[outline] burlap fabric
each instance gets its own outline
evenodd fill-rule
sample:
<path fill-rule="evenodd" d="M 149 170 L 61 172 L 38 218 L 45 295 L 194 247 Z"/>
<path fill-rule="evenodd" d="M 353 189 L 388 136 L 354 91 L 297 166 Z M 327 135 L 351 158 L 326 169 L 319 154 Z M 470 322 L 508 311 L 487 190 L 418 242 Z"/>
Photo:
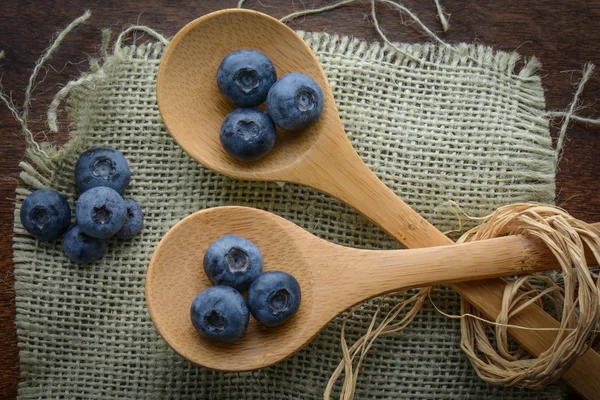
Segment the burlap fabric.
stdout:
<path fill-rule="evenodd" d="M 308 347 L 279 365 L 254 372 L 223 374 L 195 367 L 175 354 L 158 335 L 148 315 L 144 299 L 145 270 L 155 246 L 168 229 L 185 216 L 208 207 L 236 204 L 261 208 L 279 214 L 324 239 L 351 246 L 384 249 L 398 248 L 396 243 L 354 211 L 325 195 L 295 185 L 231 180 L 198 165 L 180 149 L 164 129 L 156 104 L 154 80 L 165 45 L 159 43 L 118 47 L 72 89 L 69 101 L 72 140 L 60 149 L 31 150 L 32 162 L 23 165 L 25 186 L 19 190 L 16 210 L 14 251 L 21 372 L 19 398 L 186 399 L 319 399 L 330 375 L 340 359 L 339 337 L 340 321 L 333 321 Z M 504 204 L 515 202 L 553 202 L 555 192 L 555 156 L 544 111 L 544 98 L 535 60 L 518 67 L 519 55 L 471 45 L 461 45 L 457 53 L 431 45 L 399 45 L 404 51 L 429 62 L 417 64 L 385 46 L 337 36 L 300 32 L 321 60 L 334 92 L 341 119 L 356 150 L 383 181 L 442 231 L 458 227 L 457 218 L 447 202 L 453 199 L 472 215 L 483 215 Z M 17 217 L 22 199 L 35 187 L 50 186 L 64 193 L 73 205 L 76 195 L 72 169 L 80 152 L 93 145 L 111 145 L 121 150 L 129 160 L 133 178 L 126 195 L 142 204 L 147 222 L 142 234 L 130 241 L 111 240 L 108 253 L 100 262 L 87 266 L 72 265 L 63 254 L 60 243 L 39 243 L 27 236 Z M 480 381 L 459 348 L 459 322 L 438 315 L 429 304 L 404 333 L 380 338 L 367 358 L 357 386 L 358 399 L 562 399 L 563 387 L 555 384 L 540 392 L 494 387 Z M 459 297 L 448 288 L 437 288 L 432 299 L 448 313 L 459 313 Z M 353 318 L 347 337 L 357 338 L 370 322 L 373 304 L 366 304 Z"/>

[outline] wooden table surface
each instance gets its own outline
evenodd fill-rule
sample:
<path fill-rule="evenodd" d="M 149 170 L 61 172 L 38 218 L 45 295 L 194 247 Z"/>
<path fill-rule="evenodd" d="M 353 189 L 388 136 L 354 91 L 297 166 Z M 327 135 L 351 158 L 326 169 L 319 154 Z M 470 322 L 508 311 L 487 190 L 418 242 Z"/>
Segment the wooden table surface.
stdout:
<path fill-rule="evenodd" d="M 23 104 L 24 90 L 35 62 L 49 44 L 54 34 L 87 9 L 92 11 L 91 19 L 66 39 L 58 52 L 39 76 L 45 80 L 36 87 L 29 123 L 33 131 L 55 143 L 64 143 L 69 134 L 64 122 L 59 134 L 49 134 L 44 114 L 56 91 L 69 80 L 88 68 L 87 58 L 99 50 L 100 30 L 110 26 L 116 34 L 128 24 L 145 24 L 170 37 L 189 21 L 206 13 L 235 5 L 238 0 L 212 0 L 178 1 L 143 0 L 131 2 L 108 0 L 56 0 L 44 2 L 28 0 L 3 0 L 0 10 L 0 50 L 5 50 L 6 58 L 0 62 L 3 88 L 11 93 L 16 105 Z M 563 110 L 568 106 L 574 93 L 573 85 L 581 76 L 582 66 L 588 61 L 600 66 L 600 0 L 532 0 L 488 2 L 469 0 L 440 0 L 450 15 L 450 31 L 442 33 L 433 1 L 404 0 L 403 4 L 413 10 L 425 24 L 450 43 L 475 42 L 509 51 L 517 49 L 522 55 L 538 57 L 544 65 L 540 72 L 545 89 L 548 109 Z M 19 376 L 17 338 L 14 324 L 15 310 L 12 252 L 12 229 L 15 189 L 19 184 L 19 161 L 24 159 L 24 143 L 19 126 L 2 103 L 0 110 L 0 261 L 0 399 L 12 399 L 16 397 Z M 590 222 L 600 221 L 600 191 L 596 182 L 600 169 L 600 127 L 576 124 L 570 127 L 564 153 L 557 176 L 557 203 L 577 217 Z M 370 41 L 379 40 L 367 15 L 371 3 L 364 0 L 324 14 L 310 16 L 291 23 L 292 28 L 310 31 L 322 31 L 365 38 Z M 431 40 L 414 24 L 401 24 L 409 19 L 381 3 L 377 7 L 379 23 L 390 39 L 395 41 L 420 42 Z M 280 17 L 298 9 L 313 8 L 332 2 L 317 0 L 292 1 L 272 0 L 248 0 L 245 6 Z M 590 80 L 581 97 L 581 105 L 588 106 L 580 113 L 596 118 L 600 117 L 600 107 L 597 103 L 600 92 L 599 75 Z"/>

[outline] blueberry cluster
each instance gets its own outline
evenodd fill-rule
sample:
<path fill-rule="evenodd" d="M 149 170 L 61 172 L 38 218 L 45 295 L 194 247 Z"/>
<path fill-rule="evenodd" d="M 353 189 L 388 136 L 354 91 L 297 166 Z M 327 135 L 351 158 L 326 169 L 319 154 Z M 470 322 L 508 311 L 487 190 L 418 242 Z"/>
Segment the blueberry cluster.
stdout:
<path fill-rule="evenodd" d="M 71 210 L 67 201 L 59 192 L 49 189 L 43 189 L 32 192 L 23 202 L 20 213 L 20 219 L 26 230 L 38 240 L 49 241 L 62 237 L 63 251 L 75 263 L 86 264 L 99 260 L 106 253 L 109 237 L 130 238 L 138 234 L 143 226 L 143 212 L 138 203 L 130 199 L 123 199 L 121 195 L 130 181 L 130 172 L 128 164 L 122 153 L 111 147 L 94 147 L 82 153 L 75 167 L 75 179 L 77 187 L 82 193 L 76 203 L 75 210 L 76 224 L 70 226 L 71 220 Z"/>
<path fill-rule="evenodd" d="M 201 292 L 192 302 L 190 313 L 193 326 L 206 339 L 222 342 L 231 342 L 240 338 L 247 328 L 250 314 L 261 324 L 270 327 L 281 325 L 293 316 L 299 308 L 301 300 L 301 291 L 297 280 L 289 274 L 279 271 L 270 271 L 262 273 L 263 267 L 263 258 L 261 252 L 252 242 L 235 235 L 224 235 L 209 247 L 204 256 L 203 263 L 204 269 L 210 281 L 215 285 Z M 247 290 L 247 303 L 241 293 Z"/>
<path fill-rule="evenodd" d="M 228 101 L 241 108 L 235 110 L 226 116 L 220 131 L 220 140 L 225 150 L 236 159 L 243 161 L 252 161 L 260 159 L 270 152 L 274 146 L 276 138 L 275 125 L 286 131 L 297 132 L 315 123 L 320 118 L 323 107 L 323 94 L 321 89 L 313 79 L 301 73 L 290 73 L 277 80 L 275 68 L 267 56 L 255 50 L 240 50 L 231 53 L 224 58 L 217 71 L 217 83 L 220 90 Z M 268 113 L 255 107 L 266 101 Z"/>

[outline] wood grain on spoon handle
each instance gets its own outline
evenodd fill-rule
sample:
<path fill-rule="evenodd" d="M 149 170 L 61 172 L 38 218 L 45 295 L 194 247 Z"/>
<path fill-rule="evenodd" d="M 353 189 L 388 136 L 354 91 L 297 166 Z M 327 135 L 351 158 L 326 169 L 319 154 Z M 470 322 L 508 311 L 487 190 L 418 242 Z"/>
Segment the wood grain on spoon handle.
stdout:
<path fill-rule="evenodd" d="M 337 145 L 340 151 L 337 155 L 329 154 L 329 159 L 317 159 L 310 163 L 315 170 L 314 179 L 310 182 L 310 186 L 334 196 L 360 212 L 403 245 L 408 248 L 430 247 L 451 244 L 452 240 L 447 237 L 412 209 L 375 176 L 361 159 L 359 164 L 355 159 L 357 153 L 340 141 Z M 500 278 L 450 284 L 452 288 L 479 310 L 489 319 L 495 320 L 501 310 L 502 298 L 506 282 Z M 596 399 L 600 390 L 600 381 L 591 371 L 600 371 L 600 355 L 590 348 L 564 375 L 564 379 L 581 395 L 587 399 Z M 556 331 L 535 331 L 523 329 L 509 329 L 510 335 L 532 355 L 538 356 L 549 348 L 557 336 Z M 510 320 L 512 324 L 532 328 L 558 328 L 560 323 L 536 305 L 531 305 Z M 320 171 L 323 165 L 327 165 L 328 171 Z"/>
<path fill-rule="evenodd" d="M 325 264 L 322 269 L 325 278 L 317 282 L 322 288 L 324 297 L 331 296 L 333 301 L 337 295 L 330 288 L 345 292 L 350 303 L 357 304 L 378 295 L 412 288 L 478 280 L 487 280 L 498 277 L 520 275 L 559 269 L 560 265 L 550 249 L 538 238 L 523 236 L 508 236 L 488 240 L 411 250 L 365 250 L 333 245 L 328 246 L 323 252 L 327 254 L 326 260 L 320 254 L 312 263 L 317 265 Z M 334 311 L 335 316 L 347 308 L 347 304 Z M 589 262 L 594 263 L 592 252 L 586 255 Z"/>
<path fill-rule="evenodd" d="M 360 284 L 365 285 L 364 298 L 356 298 L 358 302 L 377 295 L 404 289 L 465 281 L 487 279 L 497 277 L 518 275 L 555 269 L 559 266 L 553 254 L 537 240 L 521 236 L 506 237 L 469 243 L 410 250 L 365 250 L 344 248 L 340 251 L 332 252 L 332 258 L 337 259 L 340 264 L 345 266 L 341 275 L 336 271 L 331 272 L 337 275 L 338 285 L 351 289 L 354 295 L 361 297 Z"/>
<path fill-rule="evenodd" d="M 339 135 L 330 135 L 321 139 L 316 145 L 322 147 L 321 151 L 311 152 L 309 164 L 313 171 L 308 172 L 304 171 L 299 177 L 298 181 L 331 195 L 357 210 L 404 246 L 408 248 L 419 248 L 446 245 L 454 243 L 403 201 L 380 180 L 373 173 L 364 163 L 353 148 L 348 140 L 338 140 Z M 336 153 L 332 154 L 325 149 L 336 148 Z"/>

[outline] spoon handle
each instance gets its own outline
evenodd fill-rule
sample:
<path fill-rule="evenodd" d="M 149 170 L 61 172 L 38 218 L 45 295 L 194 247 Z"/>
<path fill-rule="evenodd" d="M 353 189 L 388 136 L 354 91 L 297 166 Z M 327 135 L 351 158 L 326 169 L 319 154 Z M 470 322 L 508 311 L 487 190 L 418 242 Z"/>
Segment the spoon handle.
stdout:
<path fill-rule="evenodd" d="M 332 244 L 326 251 L 328 255 L 326 260 L 316 261 L 314 266 L 324 262 L 326 266 L 321 272 L 325 278 L 320 284 L 330 297 L 342 292 L 354 305 L 373 297 L 412 288 L 527 274 L 560 269 L 560 264 L 552 251 L 538 238 L 519 235 L 514 235 L 492 239 L 451 245 L 409 250 L 370 250 L 351 248 Z M 591 264 L 595 259 L 592 251 L 586 251 L 586 258 Z M 343 310 L 336 310 L 336 315 Z"/>
<path fill-rule="evenodd" d="M 303 174 L 302 183 L 324 192 L 340 200 L 361 213 L 407 248 L 416 248 L 446 245 L 453 242 L 406 204 L 382 182 L 373 173 L 364 163 L 347 140 L 335 140 L 326 147 L 336 152 L 317 152 L 308 164 L 311 170 Z M 495 320 L 500 312 L 506 283 L 501 277 L 477 281 L 455 283 L 451 285 L 460 295 L 484 314 L 487 319 Z M 583 397 L 594 400 L 600 392 L 600 380 L 589 371 L 600 371 L 600 355 L 590 348 L 564 375 L 564 379 Z M 547 350 L 557 337 L 558 331 L 530 331 L 523 329 L 509 329 L 509 334 L 532 355 L 537 356 Z M 530 328 L 558 328 L 560 323 L 536 305 L 530 305 L 511 319 L 511 323 Z"/>
<path fill-rule="evenodd" d="M 324 147 L 339 149 L 339 153 L 331 154 L 322 151 L 312 157 L 310 165 L 314 171 L 302 175 L 302 183 L 333 196 L 358 211 L 407 248 L 420 248 L 446 245 L 455 243 L 446 236 L 404 202 L 393 192 L 367 167 L 348 141 L 344 141 Z M 315 160 L 316 156 L 320 156 L 320 160 Z"/>
<path fill-rule="evenodd" d="M 327 250 L 327 268 L 323 268 L 323 273 L 327 279 L 323 281 L 323 290 L 329 292 L 325 295 L 334 296 L 341 292 L 355 304 L 379 295 L 414 288 L 459 282 L 470 281 L 539 272 L 560 268 L 558 261 L 551 251 L 539 239 L 522 236 L 509 236 L 489 240 L 419 249 L 407 250 L 370 250 L 350 248 L 337 245 Z M 336 314 L 342 311 L 336 309 Z"/>

